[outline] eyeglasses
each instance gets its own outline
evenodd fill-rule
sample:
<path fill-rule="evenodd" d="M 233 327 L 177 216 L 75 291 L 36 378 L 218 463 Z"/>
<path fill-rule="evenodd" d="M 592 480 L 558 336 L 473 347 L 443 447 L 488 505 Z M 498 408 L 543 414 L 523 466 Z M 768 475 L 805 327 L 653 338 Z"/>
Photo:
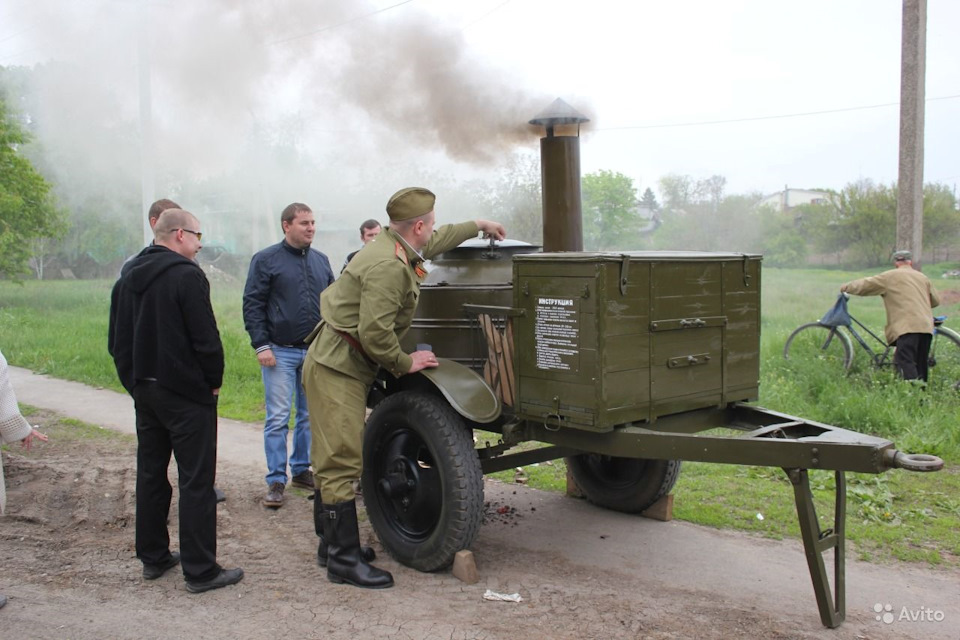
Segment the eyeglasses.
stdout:
<path fill-rule="evenodd" d="M 197 237 L 198 241 L 202 241 L 202 233 L 203 232 L 182 228 L 177 229 L 177 230 L 186 232 L 194 235 Z"/>

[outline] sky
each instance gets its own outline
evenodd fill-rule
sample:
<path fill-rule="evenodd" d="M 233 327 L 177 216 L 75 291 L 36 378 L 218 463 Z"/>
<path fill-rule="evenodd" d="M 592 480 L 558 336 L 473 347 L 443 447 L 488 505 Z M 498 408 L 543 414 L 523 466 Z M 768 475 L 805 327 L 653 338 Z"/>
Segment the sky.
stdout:
<path fill-rule="evenodd" d="M 597 128 L 584 134 L 582 157 L 585 172 L 605 168 L 623 172 L 648 187 L 660 174 L 725 175 L 731 192 L 775 192 L 785 186 L 838 188 L 862 177 L 887 182 L 896 181 L 898 160 L 900 59 L 902 4 L 899 0 L 785 1 L 739 1 L 611 2 L 600 0 L 587 3 L 516 0 L 487 3 L 493 12 L 466 29 L 472 48 L 547 91 L 553 90 L 574 105 L 586 104 Z M 960 21 L 960 3 L 949 0 L 928 0 L 926 96 L 925 175 L 928 181 L 960 182 L 960 41 L 955 34 Z M 818 115 L 778 118 L 773 116 L 832 111 Z"/>
<path fill-rule="evenodd" d="M 525 123 L 559 96 L 591 120 L 581 131 L 582 173 L 608 169 L 628 175 L 641 192 L 666 174 L 727 177 L 727 193 L 772 193 L 787 187 L 837 189 L 862 178 L 890 184 L 898 177 L 901 0 L 633 0 L 471 0 L 33 0 L 0 0 L 0 66 L 29 65 L 65 59 L 90 72 L 76 88 L 62 88 L 63 108 L 76 112 L 77 136 L 83 137 L 83 113 L 108 96 L 132 122 L 140 116 L 139 54 L 148 54 L 159 176 L 175 161 L 200 177 L 226 171 L 237 158 L 252 126 L 271 122 L 318 160 L 328 181 L 361 184 L 374 168 L 389 168 L 398 183 L 370 185 L 371 201 L 379 202 L 427 170 L 466 179 L 493 175 L 507 166 L 510 154 L 537 153 L 539 132 Z M 960 181 L 960 55 L 960 4 L 954 0 L 927 0 L 925 180 L 953 185 Z"/>

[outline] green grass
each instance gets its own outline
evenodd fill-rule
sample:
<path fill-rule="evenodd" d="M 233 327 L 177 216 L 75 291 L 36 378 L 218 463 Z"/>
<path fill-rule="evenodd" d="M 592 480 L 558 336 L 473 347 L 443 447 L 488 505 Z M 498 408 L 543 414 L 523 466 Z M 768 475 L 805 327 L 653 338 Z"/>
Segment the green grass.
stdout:
<path fill-rule="evenodd" d="M 113 281 L 28 281 L 20 285 L 0 281 L 0 348 L 10 363 L 37 372 L 123 392 L 113 362 L 107 351 L 107 336 L 110 293 Z M 243 325 L 242 314 L 242 284 L 211 284 L 213 304 L 224 348 L 226 363 L 223 388 L 218 405 L 219 415 L 245 421 L 261 421 L 264 416 L 264 403 L 260 369 Z"/>
<path fill-rule="evenodd" d="M 861 559 L 877 561 L 900 560 L 955 567 L 960 566 L 960 468 L 954 465 L 936 474 L 920 474 L 895 471 L 880 475 L 847 473 L 847 536 L 853 552 Z M 772 538 L 800 538 L 792 487 L 781 469 L 698 463 L 685 463 L 675 490 L 674 516 L 679 519 L 720 528 L 732 528 Z M 822 530 L 833 527 L 834 492 L 834 473 L 822 471 L 810 471 L 811 484 Z"/>
<path fill-rule="evenodd" d="M 518 482 L 544 490 L 559 492 L 566 492 L 566 466 L 563 459 L 559 459 L 525 466 L 490 474 L 489 477 L 508 483 Z M 475 434 L 480 446 L 487 444 L 494 445 L 499 442 L 500 437 L 498 433 L 476 430 Z M 537 448 L 545 445 L 535 442 L 525 442 L 512 449 L 510 453 Z"/>
<path fill-rule="evenodd" d="M 566 467 L 562 460 L 556 460 L 522 467 L 522 471 L 519 475 L 522 483 L 544 490 L 558 492 L 566 492 Z M 508 483 L 513 483 L 517 481 L 518 471 L 509 470 L 490 474 L 490 477 Z"/>
<path fill-rule="evenodd" d="M 110 284 L 102 281 L 87 281 L 79 282 L 63 281 L 41 282 L 30 281 L 20 285 L 4 282 L 0 283 L 0 345 L 8 361 L 12 364 L 66 379 L 83 381 L 93 385 L 121 389 L 112 361 L 106 351 L 107 330 L 107 314 L 109 306 Z"/>
<path fill-rule="evenodd" d="M 782 348 L 790 332 L 800 324 L 816 320 L 832 306 L 842 283 L 870 273 L 817 270 L 770 270 L 764 272 L 762 331 L 761 336 L 761 390 L 759 404 L 779 411 L 894 440 L 902 451 L 938 454 L 954 464 L 960 462 L 960 430 L 956 426 L 960 410 L 960 396 L 932 371 L 930 389 L 924 391 L 896 379 L 892 370 L 878 370 L 870 366 L 866 353 L 854 342 L 854 363 L 849 373 L 817 363 L 800 365 L 782 359 Z M 929 266 L 926 271 L 942 295 L 949 291 L 954 302 L 937 308 L 937 313 L 949 316 L 947 325 L 960 329 L 960 281 L 939 278 L 942 272 L 956 264 Z M 849 311 L 880 336 L 885 321 L 882 299 L 878 297 L 851 297 Z"/>
<path fill-rule="evenodd" d="M 938 474 L 919 474 L 895 471 L 878 476 L 848 474 L 848 538 L 858 556 L 869 559 L 896 559 L 960 567 L 960 395 L 932 387 L 925 392 L 895 379 L 891 372 L 872 370 L 858 346 L 851 373 L 815 365 L 802 367 L 783 360 L 781 353 L 786 338 L 797 325 L 817 319 L 832 305 L 842 283 L 874 272 L 767 269 L 763 270 L 761 356 L 761 406 L 893 440 L 902 451 L 932 453 L 943 457 L 949 467 Z M 11 364 L 68 379 L 122 391 L 106 348 L 107 314 L 111 281 L 33 282 L 20 285 L 0 281 L 0 347 Z M 791 486 L 782 470 L 687 462 L 676 486 L 675 517 L 702 525 L 736 529 L 777 538 L 799 536 Z M 213 301 L 226 353 L 226 373 L 219 409 L 222 416 L 247 421 L 263 419 L 263 399 L 259 368 L 243 328 L 241 311 L 242 285 L 213 282 Z M 562 460 L 523 467 L 528 485 L 557 492 L 566 489 L 566 468 Z M 947 324 L 960 329 L 960 280 L 941 280 L 940 275 L 958 264 L 927 265 L 925 270 L 940 291 L 953 291 L 951 302 L 936 311 L 952 317 Z M 811 472 L 822 527 L 832 526 L 832 473 Z M 882 330 L 885 315 L 880 298 L 851 298 L 850 311 L 876 331 Z M 492 475 L 506 482 L 514 482 L 515 469 Z"/>

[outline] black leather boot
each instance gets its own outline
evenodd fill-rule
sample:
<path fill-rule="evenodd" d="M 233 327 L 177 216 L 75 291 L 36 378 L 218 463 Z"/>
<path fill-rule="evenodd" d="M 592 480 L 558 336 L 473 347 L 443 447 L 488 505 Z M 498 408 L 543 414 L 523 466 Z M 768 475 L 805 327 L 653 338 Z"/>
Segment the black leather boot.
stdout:
<path fill-rule="evenodd" d="M 320 490 L 315 490 L 314 497 L 314 516 L 315 532 L 319 539 L 317 554 L 317 565 L 323 568 L 327 567 L 328 553 L 327 545 L 323 531 L 324 513 Z M 376 557 L 375 551 L 372 547 L 366 546 L 361 546 L 361 557 L 367 562 L 373 561 Z"/>
<path fill-rule="evenodd" d="M 324 515 L 324 535 L 328 548 L 327 576 L 330 581 L 336 583 L 345 583 L 364 588 L 385 588 L 392 587 L 394 582 L 391 574 L 367 563 L 361 553 L 356 507 L 356 502 L 352 500 L 347 502 L 323 505 Z"/>

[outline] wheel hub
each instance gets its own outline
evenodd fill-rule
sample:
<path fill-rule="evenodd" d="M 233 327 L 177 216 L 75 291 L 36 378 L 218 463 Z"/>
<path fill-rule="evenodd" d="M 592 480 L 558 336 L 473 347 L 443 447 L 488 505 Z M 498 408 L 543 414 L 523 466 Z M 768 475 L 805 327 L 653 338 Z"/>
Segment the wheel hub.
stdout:
<path fill-rule="evenodd" d="M 395 434 L 382 450 L 381 478 L 376 485 L 380 503 L 392 514 L 392 526 L 406 538 L 416 540 L 428 536 L 434 529 L 442 511 L 442 482 L 421 439 L 411 431 L 404 430 Z"/>
<path fill-rule="evenodd" d="M 383 495 L 391 499 L 397 499 L 409 501 L 409 494 L 413 493 L 417 486 L 416 480 L 408 475 L 407 468 L 409 461 L 405 458 L 396 458 L 389 466 L 390 469 L 380 481 L 378 485 L 379 489 Z"/>

